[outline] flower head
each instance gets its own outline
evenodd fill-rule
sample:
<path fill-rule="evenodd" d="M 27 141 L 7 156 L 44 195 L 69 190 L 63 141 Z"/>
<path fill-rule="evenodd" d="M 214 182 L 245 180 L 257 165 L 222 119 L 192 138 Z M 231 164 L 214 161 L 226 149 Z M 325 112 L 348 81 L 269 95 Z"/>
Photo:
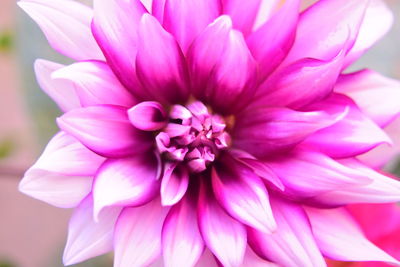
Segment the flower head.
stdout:
<path fill-rule="evenodd" d="M 348 204 L 395 202 L 400 200 L 400 182 L 370 168 L 363 154 L 392 141 L 383 128 L 399 114 L 400 83 L 369 70 L 342 75 L 344 70 L 389 29 L 393 18 L 381 0 L 321 0 L 303 12 L 299 12 L 300 0 L 273 1 L 253 0 L 154 0 L 146 7 L 138 0 L 94 0 L 93 10 L 74 1 L 60 0 L 23 0 L 18 3 L 41 27 L 50 43 L 59 52 L 76 60 L 75 64 L 64 66 L 44 60 L 36 61 L 35 68 L 39 84 L 65 113 L 56 120 L 61 130 L 50 142 L 40 158 L 27 172 L 20 185 L 22 192 L 59 207 L 76 209 L 70 221 L 68 238 L 63 261 L 68 265 L 114 250 L 114 266 L 148 266 L 161 257 L 165 266 L 263 266 L 276 264 L 280 266 L 326 266 L 324 256 L 335 260 L 399 262 L 368 241 L 343 206 Z"/>

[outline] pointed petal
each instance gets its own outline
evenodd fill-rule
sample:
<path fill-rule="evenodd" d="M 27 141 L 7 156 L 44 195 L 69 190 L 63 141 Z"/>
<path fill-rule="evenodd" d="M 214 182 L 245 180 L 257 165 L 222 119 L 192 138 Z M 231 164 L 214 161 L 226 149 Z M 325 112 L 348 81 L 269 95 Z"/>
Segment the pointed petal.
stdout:
<path fill-rule="evenodd" d="M 295 36 L 300 4 L 300 0 L 288 0 L 270 19 L 257 30 L 249 35 L 246 41 L 252 54 L 260 65 L 261 78 L 266 78 L 283 60 L 289 51 L 293 43 Z M 239 14 L 245 14 L 246 11 L 241 4 L 238 7 Z M 235 1 L 241 3 L 244 1 Z M 247 2 L 255 2 L 254 0 Z"/>
<path fill-rule="evenodd" d="M 185 53 L 192 42 L 203 30 L 211 22 L 220 14 L 220 1 L 216 0 L 166 0 L 165 3 L 163 21 L 163 26 L 172 34 L 173 34 Z"/>
<path fill-rule="evenodd" d="M 349 110 L 345 117 L 338 122 L 309 136 L 304 142 L 304 144 L 314 149 L 322 152 L 332 157 L 339 158 L 352 157 L 366 152 L 379 145 L 384 143 L 391 144 L 391 140 L 383 130 L 370 119 L 362 113 L 352 100 L 343 95 L 333 94 L 331 97 L 325 100 L 308 107 L 308 109 L 315 110 L 323 110 L 328 113 L 337 112 L 344 107 L 347 106 Z"/>
<path fill-rule="evenodd" d="M 167 216 L 164 223 L 162 233 L 162 247 L 165 267 L 176 267 L 181 266 L 190 267 L 195 266 L 202 254 L 204 249 L 204 242 L 198 228 L 196 213 L 196 207 L 194 201 L 187 196 L 176 205 L 172 207 Z"/>
<path fill-rule="evenodd" d="M 243 265 L 241 267 L 278 267 L 280 266 L 276 264 L 265 260 L 257 256 L 254 252 L 250 247 L 247 247 L 246 252 L 244 259 Z"/>
<path fill-rule="evenodd" d="M 128 110 L 128 114 L 130 122 L 137 128 L 144 131 L 153 131 L 162 129 L 167 123 L 167 116 L 166 112 L 160 103 L 152 101 L 145 101 L 136 105 Z"/>
<path fill-rule="evenodd" d="M 156 18 L 148 14 L 144 14 L 141 20 L 138 32 L 138 49 L 136 61 L 137 71 L 138 76 L 148 94 L 161 103 L 174 103 L 185 102 L 189 94 L 188 85 L 188 74 L 185 59 L 179 46 L 171 34 L 165 31 L 159 23 Z"/>
<path fill-rule="evenodd" d="M 166 0 L 152 0 L 152 15 L 157 18 L 160 23 L 163 24 L 164 16 L 164 12 Z"/>
<path fill-rule="evenodd" d="M 364 236 L 361 230 L 348 213 L 343 209 L 321 209 L 307 208 L 306 210 L 311 223 L 314 235 L 317 243 L 323 254 L 328 257 L 336 260 L 347 261 L 381 261 L 398 265 L 400 263 L 385 252 L 377 247 Z"/>
<path fill-rule="evenodd" d="M 297 150 L 283 157 L 265 162 L 281 180 L 285 187 L 283 194 L 295 199 L 305 199 L 328 192 L 341 189 L 347 187 L 361 185 L 365 185 L 373 181 L 368 176 L 342 164 L 332 159 L 321 153 L 304 150 Z"/>
<path fill-rule="evenodd" d="M 225 212 L 216 201 L 210 192 L 210 186 L 206 187 L 203 181 L 200 191 L 200 194 L 198 206 L 198 221 L 200 230 L 204 241 L 207 246 L 223 265 L 224 266 L 229 266 L 236 267 L 241 265 L 244 255 L 246 247 L 246 231 L 243 225 L 225 213 Z"/>
<path fill-rule="evenodd" d="M 84 199 L 74 211 L 69 223 L 69 227 L 67 243 L 64 251 L 63 260 L 64 265 L 72 265 L 103 254 L 113 250 L 113 236 L 114 228 L 118 215 L 120 214 L 121 208 L 110 208 L 104 211 L 98 222 L 93 221 L 93 200 L 91 194 Z"/>
<path fill-rule="evenodd" d="M 341 112 L 340 110 L 335 115 L 322 111 L 302 112 L 284 108 L 269 108 L 249 110 L 238 115 L 236 119 L 235 127 L 232 134 L 235 141 L 235 146 L 240 149 L 244 150 L 259 158 L 264 158 L 269 156 L 273 153 L 289 150 L 314 133 L 336 123 L 348 112 L 343 105 Z"/>
<path fill-rule="evenodd" d="M 222 0 L 222 13 L 229 15 L 232 19 L 234 28 L 242 32 L 246 37 L 250 33 L 252 29 L 257 15 L 261 0 L 250 0 L 246 1 L 236 0 Z"/>
<path fill-rule="evenodd" d="M 76 93 L 74 86 L 70 81 L 64 80 L 53 79 L 51 76 L 53 72 L 65 66 L 60 64 L 45 60 L 39 59 L 35 61 L 34 66 L 37 81 L 44 92 L 59 106 L 61 110 L 65 112 L 75 108 L 81 107 L 78 95 Z"/>
<path fill-rule="evenodd" d="M 219 169 L 212 168 L 212 184 L 214 193 L 216 198 L 220 204 L 226 211 L 230 215 L 237 220 L 264 233 L 271 233 L 277 228 L 269 202 L 268 192 L 261 179 L 257 176 L 247 167 L 226 157 L 225 156 L 224 163 Z"/>
<path fill-rule="evenodd" d="M 348 159 L 346 160 L 342 160 L 341 163 L 359 172 L 373 180 L 371 183 L 364 185 L 356 185 L 347 187 L 323 194 L 320 195 L 314 199 L 316 203 L 323 204 L 327 204 L 332 206 L 336 206 L 357 203 L 387 203 L 400 201 L 400 182 L 396 179 L 386 176 L 383 174 L 375 171 L 364 165 L 360 162 L 354 159 Z"/>
<path fill-rule="evenodd" d="M 101 166 L 95 178 L 93 186 L 94 210 L 94 215 L 96 219 L 103 208 L 109 206 L 140 206 L 150 201 L 158 194 L 160 186 L 158 178 L 158 161 L 153 153 L 137 154 L 136 156 L 122 159 L 109 159 Z"/>
<path fill-rule="evenodd" d="M 276 263 L 280 266 L 294 267 L 301 266 L 316 266 L 314 267 L 327 266 L 316 244 L 306 215 L 303 209 L 298 205 L 276 198 L 270 200 L 273 211 L 278 227 L 274 233 L 270 234 L 266 234 L 259 232 L 252 228 L 248 228 L 249 244 L 260 257 L 270 260 Z"/>
<path fill-rule="evenodd" d="M 75 85 L 76 94 L 77 94 L 83 107 L 102 104 L 110 104 L 130 107 L 136 103 L 134 98 L 121 84 L 107 64 L 105 62 L 97 61 L 87 61 L 83 62 L 78 62 L 53 72 L 52 77 L 54 79 L 63 79 L 68 80 Z"/>
<path fill-rule="evenodd" d="M 203 253 L 199 260 L 195 266 L 196 267 L 206 267 L 204 266 L 211 267 L 220 267 L 220 265 L 217 261 L 214 256 L 210 251 L 210 250 L 206 248 Z"/>
<path fill-rule="evenodd" d="M 102 50 L 106 58 L 108 63 L 124 86 L 133 92 L 139 97 L 143 97 L 136 75 L 135 58 L 136 60 L 137 44 L 138 40 L 137 31 L 140 19 L 146 10 L 140 1 L 132 0 L 118 0 L 114 1 L 94 0 L 94 16 L 92 24 L 92 31 L 95 38 Z M 130 30 L 126 30 L 128 26 Z"/>
<path fill-rule="evenodd" d="M 127 112 L 125 108 L 119 106 L 105 105 L 76 109 L 71 111 L 58 118 L 57 122 L 60 128 L 80 141 L 84 145 L 98 154 L 107 157 L 121 157 L 128 156 L 140 153 L 149 148 L 151 144 L 147 139 L 145 133 L 138 130 L 132 126 L 128 119 Z"/>
<path fill-rule="evenodd" d="M 170 206 L 174 205 L 180 201 L 185 194 L 188 188 L 189 180 L 189 173 L 186 167 L 182 166 L 177 166 L 177 164 L 166 164 L 164 174 L 162 178 L 161 187 L 161 201 L 163 206 Z"/>
<path fill-rule="evenodd" d="M 335 87 L 335 92 L 341 93 L 346 95 L 353 99 L 362 112 L 367 115 L 376 123 L 381 126 L 384 126 L 391 122 L 400 112 L 400 106 L 397 100 L 400 99 L 400 82 L 396 80 L 384 77 L 382 75 L 371 70 L 365 70 L 349 74 L 341 75 Z M 379 105 L 375 103 L 385 103 Z"/>
<path fill-rule="evenodd" d="M 93 12 L 90 8 L 75 1 L 59 0 L 50 1 L 42 0 L 24 0 L 17 3 L 41 28 L 51 46 L 57 51 L 67 56 L 76 60 L 98 59 L 100 60 L 104 58 L 91 33 L 90 28 L 90 24 L 93 16 Z"/>
<path fill-rule="evenodd" d="M 156 199 L 146 205 L 138 207 L 129 208 L 125 208 L 118 219 L 115 229 L 114 240 L 114 248 L 115 252 L 114 263 L 114 267 L 137 266 L 147 266 L 157 259 L 161 252 L 161 232 L 163 223 L 168 211 L 168 208 L 163 208 L 160 203 L 160 199 Z"/>

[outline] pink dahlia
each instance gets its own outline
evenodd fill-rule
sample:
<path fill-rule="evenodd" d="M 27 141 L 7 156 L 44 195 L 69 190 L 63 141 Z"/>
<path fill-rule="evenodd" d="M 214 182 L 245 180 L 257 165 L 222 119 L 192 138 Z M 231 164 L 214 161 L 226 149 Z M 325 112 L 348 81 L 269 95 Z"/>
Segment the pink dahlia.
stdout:
<path fill-rule="evenodd" d="M 113 250 L 115 267 L 148 266 L 160 258 L 166 267 L 193 266 L 326 266 L 325 258 L 348 261 L 381 261 L 396 264 L 400 263 L 369 241 L 344 208 L 347 204 L 393 202 L 400 201 L 400 183 L 371 168 L 359 156 L 379 146 L 392 143 L 383 129 L 399 112 L 400 84 L 369 69 L 342 75 L 344 70 L 388 30 L 392 22 L 392 15 L 381 0 L 321 0 L 303 12 L 299 12 L 300 0 L 182 0 L 154 0 L 150 3 L 137 0 L 94 0 L 94 10 L 71 0 L 23 0 L 18 3 L 41 27 L 50 43 L 57 51 L 77 61 L 69 67 L 39 59 L 35 67 L 39 84 L 65 113 L 57 121 L 61 131 L 52 139 L 40 158 L 27 172 L 20 185 L 21 192 L 62 208 L 76 208 L 69 225 L 68 239 L 64 254 L 64 264 L 70 265 Z"/>

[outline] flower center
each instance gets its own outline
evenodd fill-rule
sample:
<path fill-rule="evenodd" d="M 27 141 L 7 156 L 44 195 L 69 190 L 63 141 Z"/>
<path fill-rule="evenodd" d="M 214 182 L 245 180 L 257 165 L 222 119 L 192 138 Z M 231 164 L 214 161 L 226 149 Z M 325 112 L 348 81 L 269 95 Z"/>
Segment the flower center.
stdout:
<path fill-rule="evenodd" d="M 230 142 L 230 135 L 225 131 L 226 125 L 223 117 L 211 113 L 202 102 L 197 101 L 190 104 L 185 107 L 181 105 L 174 105 L 171 110 L 169 116 L 169 120 L 166 126 L 156 137 L 156 144 L 159 151 L 162 154 L 169 160 L 183 162 L 185 161 L 190 171 L 197 173 L 206 170 L 208 165 L 214 161 L 220 150 L 227 148 Z"/>

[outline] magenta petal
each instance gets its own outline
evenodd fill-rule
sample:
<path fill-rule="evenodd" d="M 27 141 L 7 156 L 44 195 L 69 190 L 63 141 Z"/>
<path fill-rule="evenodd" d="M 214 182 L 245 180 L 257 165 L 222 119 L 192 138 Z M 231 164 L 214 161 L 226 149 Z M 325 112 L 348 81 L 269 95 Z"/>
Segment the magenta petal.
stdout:
<path fill-rule="evenodd" d="M 351 216 L 343 209 L 321 209 L 307 208 L 306 210 L 311 223 L 312 229 L 318 246 L 324 255 L 332 259 L 343 261 L 381 261 L 393 264 L 399 265 L 400 262 L 395 259 L 369 241 L 363 234 L 362 231 Z"/>
<path fill-rule="evenodd" d="M 199 35 L 207 25 L 213 21 L 220 13 L 220 1 L 216 0 L 166 0 L 163 19 L 163 25 L 169 32 L 173 34 L 185 53 L 197 35 Z"/>
<path fill-rule="evenodd" d="M 189 94 L 188 85 L 188 74 L 185 59 L 179 46 L 173 37 L 169 33 L 165 31 L 156 19 L 150 15 L 146 14 L 142 17 L 138 33 L 138 49 L 136 62 L 137 70 L 137 74 L 145 89 L 153 98 L 162 103 L 172 103 L 185 102 Z"/>
<path fill-rule="evenodd" d="M 154 131 L 162 129 L 167 123 L 167 115 L 162 105 L 157 102 L 149 101 L 145 101 L 147 102 L 142 102 L 136 105 L 128 110 L 128 116 L 131 123 L 137 128 L 144 131 Z"/>
<path fill-rule="evenodd" d="M 156 199 L 144 206 L 129 208 L 125 208 L 118 219 L 115 229 L 114 240 L 114 249 L 115 253 L 114 262 L 114 267 L 139 266 L 147 266 L 157 259 L 161 252 L 161 233 L 164 220 L 168 212 L 168 208 L 163 208 L 160 203 L 160 199 Z"/>
<path fill-rule="evenodd" d="M 192 267 L 199 261 L 204 249 L 204 242 L 198 228 L 196 213 L 196 208 L 195 203 L 188 197 L 186 197 L 176 205 L 171 208 L 165 220 L 162 231 L 162 244 L 165 267 L 175 267 L 179 266 Z"/>
<path fill-rule="evenodd" d="M 252 173 L 251 169 L 243 165 L 232 160 L 227 161 L 225 158 L 225 165 L 220 168 L 212 170 L 212 184 L 214 193 L 216 198 L 220 204 L 226 211 L 230 215 L 237 220 L 264 233 L 272 233 L 277 228 L 269 202 L 268 191 L 260 178 Z"/>
<path fill-rule="evenodd" d="M 51 46 L 60 53 L 77 60 L 97 59 L 102 60 L 104 57 L 96 43 L 90 31 L 90 24 L 93 16 L 93 12 L 90 8 L 75 1 L 59 0 L 48 1 L 46 0 L 24 0 L 16 2 L 20 7 L 31 16 L 32 19 L 40 26 Z"/>
<path fill-rule="evenodd" d="M 55 71 L 51 76 L 55 79 L 63 79 L 68 80 L 74 84 L 76 92 L 80 100 L 83 107 L 102 104 L 110 104 L 130 107 L 136 103 L 134 98 L 121 84 L 107 64 L 105 62 L 97 61 L 88 61 L 84 62 L 79 62 Z"/>
<path fill-rule="evenodd" d="M 306 112 L 302 112 L 284 108 L 267 108 L 250 110 L 237 116 L 235 127 L 233 131 L 234 146 L 238 148 L 246 151 L 257 157 L 262 158 L 268 157 L 277 152 L 285 151 L 292 148 L 299 143 L 314 133 L 333 124 L 337 123 L 347 112 L 345 105 L 340 112 L 338 109 L 335 115 L 327 113 L 323 111 Z"/>
<path fill-rule="evenodd" d="M 221 0 L 223 6 L 222 13 L 229 15 L 232 19 L 234 28 L 239 30 L 246 36 L 251 32 L 258 13 L 260 5 L 263 0 L 249 0 L 245 1 L 237 0 Z"/>
<path fill-rule="evenodd" d="M 297 21 L 298 17 L 300 1 L 298 0 L 290 0 L 285 3 L 280 10 L 275 13 L 270 19 L 257 30 L 249 35 L 246 41 L 255 59 L 259 62 L 261 75 L 263 79 L 270 74 L 282 61 L 289 51 L 293 43 L 296 32 Z M 247 14 L 242 11 L 249 12 L 240 4 L 244 1 L 237 1 L 231 1 L 240 3 L 238 7 L 239 14 Z M 246 2 L 255 2 L 254 0 Z M 233 22 L 235 27 L 235 18 Z"/>
<path fill-rule="evenodd" d="M 73 110 L 63 115 L 57 120 L 59 127 L 77 139 L 83 144 L 98 154 L 107 157 L 121 157 L 133 155 L 140 153 L 149 148 L 151 144 L 144 133 L 133 127 L 129 121 L 126 108 L 118 106 L 106 105 L 101 105 L 82 108 Z"/>
<path fill-rule="evenodd" d="M 243 225 L 228 215 L 226 213 L 218 204 L 210 192 L 211 188 L 203 183 L 200 192 L 198 207 L 198 221 L 201 233 L 206 245 L 224 266 L 240 266 L 243 260 L 246 247 L 246 231 Z"/>
<path fill-rule="evenodd" d="M 365 70 L 349 74 L 341 75 L 335 87 L 335 92 L 341 93 L 346 95 L 353 99 L 362 112 L 367 115 L 376 123 L 381 126 L 384 126 L 391 122 L 400 112 L 400 107 L 399 103 L 400 95 L 400 82 L 396 80 L 385 77 L 371 70 Z"/>
<path fill-rule="evenodd" d="M 107 253 L 113 249 L 113 238 L 114 228 L 118 215 L 120 214 L 121 208 L 115 207 L 104 210 L 97 223 L 93 219 L 93 200 L 91 195 L 90 195 L 84 199 L 74 211 L 69 223 L 69 227 L 67 243 L 64 251 L 63 260 L 64 265 L 72 265 L 97 256 Z"/>
<path fill-rule="evenodd" d="M 314 149 L 322 152 L 332 157 L 342 158 L 355 156 L 366 152 L 379 145 L 384 143 L 391 144 L 391 140 L 383 130 L 371 120 L 361 112 L 351 99 L 343 95 L 333 94 L 332 96 L 325 100 L 308 107 L 311 110 L 323 110 L 330 114 L 339 112 L 345 106 L 349 107 L 349 111 L 345 117 L 338 122 L 309 136 L 304 142 L 304 144 Z"/>
<path fill-rule="evenodd" d="M 110 1 L 98 0 L 94 0 L 94 18 L 92 24 L 92 31 L 108 62 L 113 70 L 124 86 L 140 97 L 144 95 L 139 85 L 136 75 L 136 69 L 135 64 L 138 38 L 137 31 L 141 17 L 147 11 L 140 1 L 134 0 L 116 0 Z M 129 24 L 129 30 L 126 29 Z"/>
<path fill-rule="evenodd" d="M 152 15 L 158 19 L 158 20 L 162 25 L 164 17 L 164 12 L 166 0 L 151 0 L 152 2 Z"/>
<path fill-rule="evenodd" d="M 166 164 L 164 167 L 164 174 L 162 178 L 161 187 L 161 201 L 163 206 L 170 206 L 174 205 L 180 201 L 185 194 L 187 190 L 189 182 L 189 172 L 185 166 L 180 166 L 176 164 Z"/>
<path fill-rule="evenodd" d="M 285 186 L 284 194 L 296 199 L 302 199 L 320 195 L 324 193 L 348 187 L 368 184 L 373 181 L 366 175 L 344 165 L 332 159 L 321 153 L 304 150 L 298 150 L 281 158 L 277 158 L 273 160 L 265 162 L 278 176 Z"/>
<path fill-rule="evenodd" d="M 40 86 L 45 93 L 54 101 L 55 101 L 62 111 L 66 112 L 72 109 L 81 107 L 80 101 L 72 82 L 65 80 L 53 79 L 51 74 L 65 66 L 60 64 L 45 60 L 39 59 L 35 61 L 34 67 L 37 80 Z"/>
<path fill-rule="evenodd" d="M 261 258 L 255 254 L 253 250 L 249 247 L 247 247 L 246 252 L 243 263 L 242 267 L 279 267 L 277 264 L 267 261 Z"/>
<path fill-rule="evenodd" d="M 270 260 L 276 263 L 280 266 L 327 266 L 314 240 L 312 231 L 305 213 L 302 207 L 274 197 L 271 201 L 274 216 L 277 222 L 278 228 L 273 234 L 265 234 L 248 227 L 248 233 L 249 243 L 255 252 L 264 259 Z"/>
<path fill-rule="evenodd" d="M 120 159 L 109 159 L 99 169 L 94 181 L 93 187 L 94 209 L 94 215 L 96 219 L 99 213 L 104 207 L 111 206 L 140 206 L 152 200 L 159 193 L 160 184 L 158 179 L 159 173 L 159 168 L 157 158 L 151 153 L 139 154 L 133 157 Z"/>

